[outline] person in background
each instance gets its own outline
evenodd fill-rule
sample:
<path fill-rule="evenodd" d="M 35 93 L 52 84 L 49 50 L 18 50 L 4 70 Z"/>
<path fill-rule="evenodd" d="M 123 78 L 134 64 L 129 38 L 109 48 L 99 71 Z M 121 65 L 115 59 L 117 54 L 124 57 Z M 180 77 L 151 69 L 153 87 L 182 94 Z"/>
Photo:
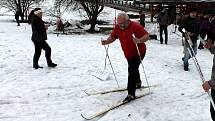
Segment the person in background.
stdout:
<path fill-rule="evenodd" d="M 20 12 L 17 10 L 15 14 L 15 19 L 17 23 L 17 26 L 20 26 L 19 15 L 20 17 Z"/>
<path fill-rule="evenodd" d="M 146 47 L 145 42 L 149 39 L 149 35 L 147 31 L 145 30 L 143 26 L 136 22 L 130 20 L 127 14 L 125 13 L 119 13 L 117 19 L 117 24 L 113 30 L 111 34 L 106 40 L 102 40 L 102 45 L 106 45 L 111 43 L 115 41 L 117 39 L 119 39 L 123 51 L 128 63 L 128 81 L 127 85 L 128 93 L 127 97 L 122 101 L 130 101 L 135 99 L 135 92 L 136 88 L 140 88 L 141 86 L 140 74 L 138 69 L 141 62 L 145 55 L 146 51 Z M 138 54 L 138 50 L 139 48 L 140 55 Z M 136 46 L 137 43 L 138 49 Z"/>
<path fill-rule="evenodd" d="M 64 31 L 64 25 L 60 17 L 58 16 L 57 15 L 56 26 L 56 31 L 62 31 L 64 35 L 65 32 Z"/>
<path fill-rule="evenodd" d="M 158 14 L 157 21 L 159 25 L 160 31 L 160 43 L 163 44 L 163 37 L 162 36 L 164 30 L 165 38 L 165 44 L 169 43 L 168 42 L 168 32 L 167 28 L 169 24 L 169 20 L 167 12 L 167 9 L 164 9 Z"/>
<path fill-rule="evenodd" d="M 197 42 L 200 31 L 199 21 L 197 19 L 197 13 L 196 9 L 190 9 L 190 11 L 189 16 L 183 19 L 178 29 L 182 34 L 184 37 L 185 35 L 185 33 L 181 30 L 184 29 L 185 29 L 189 35 L 191 39 L 192 43 L 192 48 L 194 51 L 193 55 L 194 53 L 196 56 L 197 52 Z M 187 40 L 185 37 L 184 48 L 184 57 L 182 59 L 184 63 L 184 71 L 188 71 L 189 69 L 189 65 L 188 61 L 191 57 L 191 56 L 188 49 L 189 45 Z"/>
<path fill-rule="evenodd" d="M 205 13 L 204 12 L 202 16 L 200 16 L 200 37 L 203 39 L 205 39 L 207 32 L 209 28 L 209 22 L 210 24 L 209 20 L 209 16 Z M 203 45 L 200 41 L 199 47 L 198 45 L 198 49 L 204 49 Z"/>
<path fill-rule="evenodd" d="M 209 29 L 207 33 L 208 39 L 208 41 L 204 47 L 210 50 L 211 54 L 213 54 L 215 54 L 215 48 L 214 44 L 215 38 L 215 19 L 214 21 L 215 16 L 213 16 L 212 20 L 209 26 Z M 203 88 L 207 93 L 211 88 L 211 95 L 214 102 L 215 100 L 215 55 L 214 55 L 213 60 L 212 70 L 211 79 L 209 81 L 205 81 L 202 86 L 203 86 Z M 215 121 L 215 112 L 213 107 L 211 103 L 210 106 L 210 111 L 212 120 Z"/>
<path fill-rule="evenodd" d="M 46 30 L 48 29 L 45 25 L 43 20 L 42 19 L 42 14 L 43 14 L 41 9 L 39 8 L 35 8 L 37 9 L 32 10 L 30 14 L 29 15 L 29 23 L 31 24 L 32 28 L 32 36 L 31 38 L 35 46 L 35 51 L 33 59 L 33 68 L 37 69 L 40 68 L 44 68 L 40 66 L 39 67 L 38 63 L 41 53 L 42 49 L 45 50 L 46 62 L 47 60 L 48 67 L 55 67 L 58 65 L 54 63 L 53 63 L 51 59 L 51 49 L 47 42 L 46 43 L 47 37 L 47 35 Z"/>
<path fill-rule="evenodd" d="M 145 27 L 145 15 L 143 10 L 140 10 L 139 12 L 139 16 L 140 20 L 139 21 L 142 26 Z"/>

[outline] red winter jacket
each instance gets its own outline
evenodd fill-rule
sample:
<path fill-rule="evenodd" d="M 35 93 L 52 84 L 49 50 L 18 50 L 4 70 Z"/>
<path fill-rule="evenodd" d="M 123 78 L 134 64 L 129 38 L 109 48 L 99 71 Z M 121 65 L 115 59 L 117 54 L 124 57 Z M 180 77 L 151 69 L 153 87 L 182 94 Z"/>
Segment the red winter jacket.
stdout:
<path fill-rule="evenodd" d="M 110 36 L 116 39 L 118 39 L 119 38 L 121 45 L 123 51 L 126 58 L 127 59 L 132 59 L 132 57 L 134 57 L 138 56 L 138 52 L 135 44 L 133 40 L 133 37 L 140 38 L 146 34 L 148 34 L 148 32 L 144 29 L 145 28 L 138 23 L 133 21 L 130 21 L 130 23 L 126 29 L 125 30 L 121 30 L 119 26 L 117 24 L 116 26 L 112 32 Z M 140 53 L 141 56 L 145 55 L 146 51 L 146 47 L 145 43 L 140 43 L 142 44 L 138 44 L 138 46 Z"/>

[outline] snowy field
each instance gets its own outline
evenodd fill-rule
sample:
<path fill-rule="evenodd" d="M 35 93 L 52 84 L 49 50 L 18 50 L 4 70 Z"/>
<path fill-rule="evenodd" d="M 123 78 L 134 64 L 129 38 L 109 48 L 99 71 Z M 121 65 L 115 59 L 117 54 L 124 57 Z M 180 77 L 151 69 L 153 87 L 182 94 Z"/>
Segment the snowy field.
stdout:
<path fill-rule="evenodd" d="M 30 39 L 31 37 L 31 27 L 27 24 L 21 24 L 20 28 L 13 21 L 14 16 L 0 16 L 0 71 L 0 121 L 84 121 L 80 114 L 90 115 L 111 105 L 112 104 L 125 98 L 128 92 L 113 93 L 102 95 L 87 96 L 84 91 L 108 90 L 117 87 L 110 65 L 107 63 L 107 69 L 103 71 L 105 60 L 105 48 L 99 44 L 101 38 L 105 38 L 109 35 L 99 34 L 63 35 L 58 37 L 54 34 L 48 34 L 48 42 L 52 49 L 52 60 L 59 65 L 53 69 L 47 67 L 44 55 L 44 50 L 40 58 L 39 64 L 45 68 L 34 70 L 32 67 L 32 60 L 34 52 L 34 46 Z M 156 40 L 151 40 L 147 42 L 147 53 L 143 62 L 150 85 L 158 85 L 157 87 L 151 88 L 152 94 L 136 100 L 130 103 L 109 112 L 102 117 L 94 119 L 96 121 L 211 121 L 209 110 L 209 101 L 201 86 L 201 80 L 191 59 L 190 62 L 190 69 L 187 73 L 183 69 L 183 64 L 181 58 L 183 56 L 181 42 L 181 37 L 172 33 L 174 26 L 169 26 L 169 41 L 168 45 L 161 44 Z M 119 42 L 117 41 L 109 46 L 109 55 L 113 65 L 120 87 L 126 87 L 127 83 L 127 62 L 123 55 Z M 197 56 L 203 72 L 207 80 L 210 79 L 212 62 L 212 55 L 206 50 L 198 50 Z M 147 31 L 153 30 L 155 26 L 147 23 Z M 140 68 L 142 82 L 146 85 L 141 65 Z M 106 80 L 102 81 L 92 75 L 100 76 Z M 137 94 L 143 94 L 144 90 L 137 92 Z M 109 19 L 114 19 L 112 15 Z"/>

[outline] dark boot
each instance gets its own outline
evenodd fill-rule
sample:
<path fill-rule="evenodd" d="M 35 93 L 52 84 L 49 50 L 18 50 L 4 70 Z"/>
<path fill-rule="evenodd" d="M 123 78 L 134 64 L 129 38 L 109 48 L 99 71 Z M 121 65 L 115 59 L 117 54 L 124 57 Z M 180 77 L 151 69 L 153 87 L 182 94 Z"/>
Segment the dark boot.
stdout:
<path fill-rule="evenodd" d="M 128 96 L 122 101 L 125 102 L 129 102 L 135 99 L 135 96 L 130 95 L 126 95 Z"/>
<path fill-rule="evenodd" d="M 33 68 L 37 69 L 40 68 L 44 68 L 38 65 L 35 66 L 33 66 Z"/>
<path fill-rule="evenodd" d="M 184 57 L 182 57 L 182 61 L 184 61 Z"/>
<path fill-rule="evenodd" d="M 184 71 L 188 71 L 188 69 L 189 71 L 188 66 L 185 65 L 184 67 Z"/>
<path fill-rule="evenodd" d="M 56 67 L 58 65 L 54 63 L 50 63 L 52 64 L 48 64 L 48 67 Z"/>

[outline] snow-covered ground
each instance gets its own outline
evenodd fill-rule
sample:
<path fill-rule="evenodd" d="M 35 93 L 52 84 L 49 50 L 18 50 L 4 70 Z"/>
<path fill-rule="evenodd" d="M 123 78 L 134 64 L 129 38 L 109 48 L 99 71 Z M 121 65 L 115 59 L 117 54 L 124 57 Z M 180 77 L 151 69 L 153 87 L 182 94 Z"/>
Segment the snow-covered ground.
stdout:
<path fill-rule="evenodd" d="M 107 107 L 116 102 L 124 99 L 127 93 L 125 92 L 91 96 L 87 96 L 83 90 L 90 92 L 94 90 L 106 90 L 117 87 L 110 65 L 107 65 L 107 69 L 103 72 L 105 60 L 105 51 L 104 47 L 100 45 L 101 38 L 105 38 L 109 35 L 99 34 L 67 35 L 61 35 L 58 37 L 54 34 L 49 34 L 47 42 L 49 43 L 52 49 L 52 60 L 59 65 L 53 69 L 47 67 L 43 51 L 39 63 L 44 69 L 33 70 L 32 65 L 32 60 L 34 51 L 34 47 L 31 41 L 31 27 L 27 24 L 22 24 L 19 28 L 14 21 L 12 23 L 13 16 L 0 16 L 0 71 L 0 121 L 84 121 L 80 114 L 89 115 Z M 183 64 L 180 58 L 183 56 L 181 42 L 181 37 L 172 33 L 174 26 L 169 26 L 169 41 L 168 45 L 161 44 L 156 40 L 151 40 L 147 42 L 147 53 L 143 62 L 150 85 L 158 85 L 157 87 L 151 88 L 152 94 L 136 100 L 124 106 L 118 108 L 109 112 L 102 117 L 94 120 L 103 121 L 211 121 L 209 110 L 209 101 L 201 86 L 201 81 L 199 76 L 191 59 L 190 62 L 190 71 L 186 72 L 183 69 Z M 124 57 L 118 40 L 109 46 L 109 55 L 113 65 L 120 87 L 126 87 L 127 83 L 127 63 Z M 212 55 L 206 50 L 198 50 L 197 57 L 201 66 L 206 79 L 210 79 L 212 60 Z M 147 24 L 147 31 L 155 30 L 155 24 Z M 141 78 L 145 86 L 146 84 L 141 66 L 140 65 Z M 102 81 L 92 75 L 100 76 L 106 80 Z M 136 94 L 144 93 L 143 89 Z M 114 19 L 113 13 L 109 19 Z"/>

